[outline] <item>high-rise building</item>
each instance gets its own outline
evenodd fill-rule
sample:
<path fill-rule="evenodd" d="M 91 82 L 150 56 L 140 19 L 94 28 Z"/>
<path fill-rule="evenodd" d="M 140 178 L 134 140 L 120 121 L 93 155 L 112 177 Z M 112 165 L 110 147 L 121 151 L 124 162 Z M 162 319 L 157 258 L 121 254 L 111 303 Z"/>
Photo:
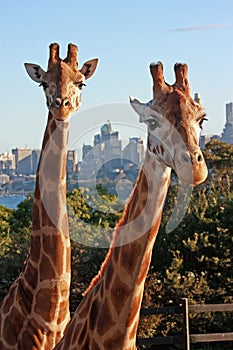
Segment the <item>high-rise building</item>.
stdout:
<path fill-rule="evenodd" d="M 0 185 L 4 185 L 8 183 L 10 180 L 10 179 L 9 175 L 5 174 L 0 174 Z"/>
<path fill-rule="evenodd" d="M 198 92 L 194 94 L 194 101 L 200 104 L 201 106 L 202 104 L 202 100 L 199 93 Z"/>
<path fill-rule="evenodd" d="M 111 168 L 122 168 L 123 165 L 122 160 L 122 141 L 119 137 L 119 131 L 113 131 L 110 121 L 109 121 L 100 128 L 100 134 L 96 134 L 94 137 L 94 147 L 92 152 L 95 159 L 97 167 L 104 166 L 105 170 L 111 170 Z"/>
<path fill-rule="evenodd" d="M 114 131 L 110 122 L 108 122 L 100 127 L 100 133 L 94 135 L 93 147 L 90 145 L 83 145 L 82 153 L 83 155 L 80 171 L 80 179 L 83 180 L 97 176 L 104 176 L 104 173 L 111 177 L 125 169 L 129 170 L 132 165 L 136 169 L 142 162 L 144 158 L 144 149 L 143 140 L 139 137 L 129 137 L 129 143 L 122 152 L 122 141 L 119 137 L 119 131 Z"/>
<path fill-rule="evenodd" d="M 32 173 L 32 149 L 24 148 L 15 148 L 17 149 L 12 149 L 12 154 L 15 154 L 16 174 L 19 175 L 31 175 Z"/>
<path fill-rule="evenodd" d="M 0 155 L 0 173 L 5 174 L 9 176 L 11 176 L 15 174 L 15 155 L 6 152 Z"/>
<path fill-rule="evenodd" d="M 94 134 L 94 146 L 95 146 L 101 143 L 101 135 L 100 134 L 96 134 L 95 136 Z"/>
<path fill-rule="evenodd" d="M 107 141 L 105 140 L 109 140 L 110 136 L 113 132 L 112 130 L 112 126 L 109 120 L 108 121 L 108 122 L 101 127 L 101 138 L 102 142 Z"/>
<path fill-rule="evenodd" d="M 82 159 L 85 159 L 91 151 L 91 150 L 94 148 L 90 145 L 83 144 L 82 153 Z"/>
<path fill-rule="evenodd" d="M 75 150 L 68 150 L 67 155 L 67 176 L 69 177 L 73 175 L 73 174 L 76 170 L 76 165 L 78 160 L 77 151 Z"/>
<path fill-rule="evenodd" d="M 201 135 L 200 137 L 199 144 L 201 149 L 205 149 L 205 146 L 207 142 L 206 141 L 206 135 Z"/>
<path fill-rule="evenodd" d="M 100 157 L 100 156 L 97 151 L 99 150 L 100 146 L 98 145 L 101 145 L 97 143 L 94 147 L 90 145 L 83 144 L 82 153 L 82 162 L 81 162 L 79 171 L 79 173 L 81 169 L 81 173 L 79 175 L 79 180 L 83 180 L 86 178 L 88 178 L 94 174 L 95 174 L 97 166 L 98 165 L 96 165 Z M 95 139 L 94 142 L 95 144 Z"/>
<path fill-rule="evenodd" d="M 233 123 L 233 103 L 231 102 L 229 103 L 227 103 L 226 106 L 226 123 Z"/>
<path fill-rule="evenodd" d="M 223 141 L 229 144 L 233 144 L 233 103 L 231 102 L 226 104 L 226 121 L 221 138 L 221 141 Z"/>
<path fill-rule="evenodd" d="M 36 174 L 37 169 L 40 157 L 41 151 L 40 149 L 33 149 L 32 152 L 32 156 L 31 154 L 32 160 L 32 174 Z"/>
<path fill-rule="evenodd" d="M 123 151 L 123 156 L 124 160 L 127 160 L 133 162 L 137 164 L 141 164 L 144 158 L 144 147 L 143 140 L 139 137 L 130 137 L 129 140 L 129 142 L 125 147 Z"/>

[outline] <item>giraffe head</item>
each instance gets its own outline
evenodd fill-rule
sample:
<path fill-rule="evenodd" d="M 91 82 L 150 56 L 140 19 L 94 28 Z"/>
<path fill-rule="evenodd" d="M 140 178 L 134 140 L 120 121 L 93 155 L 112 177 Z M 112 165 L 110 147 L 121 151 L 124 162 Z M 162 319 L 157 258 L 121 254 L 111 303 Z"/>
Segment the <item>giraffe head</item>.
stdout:
<path fill-rule="evenodd" d="M 85 84 L 85 80 L 91 77 L 95 70 L 99 59 L 95 59 L 85 62 L 80 71 L 78 68 L 77 58 L 78 50 L 77 46 L 72 44 L 68 44 L 68 51 L 67 56 L 63 61 L 59 56 L 59 45 L 55 43 L 50 45 L 50 54 L 47 71 L 44 71 L 38 64 L 25 63 L 25 67 L 27 72 L 32 79 L 43 87 L 45 93 L 48 109 L 56 120 L 66 120 L 71 114 L 79 109 L 81 104 L 81 99 L 82 89 Z"/>
<path fill-rule="evenodd" d="M 150 70 L 153 80 L 153 100 L 147 103 L 142 103 L 139 101 L 131 98 L 131 105 L 140 116 L 140 121 L 145 122 L 148 126 L 148 152 L 153 157 L 157 157 L 176 172 L 181 181 L 193 185 L 197 185 L 203 182 L 206 178 L 208 173 L 205 161 L 201 150 L 199 146 L 199 139 L 203 121 L 205 120 L 205 112 L 201 105 L 195 102 L 190 95 L 190 91 L 187 74 L 188 69 L 186 64 L 177 63 L 174 68 L 175 70 L 176 80 L 174 84 L 170 85 L 165 82 L 163 74 L 163 66 L 161 62 L 150 65 Z"/>

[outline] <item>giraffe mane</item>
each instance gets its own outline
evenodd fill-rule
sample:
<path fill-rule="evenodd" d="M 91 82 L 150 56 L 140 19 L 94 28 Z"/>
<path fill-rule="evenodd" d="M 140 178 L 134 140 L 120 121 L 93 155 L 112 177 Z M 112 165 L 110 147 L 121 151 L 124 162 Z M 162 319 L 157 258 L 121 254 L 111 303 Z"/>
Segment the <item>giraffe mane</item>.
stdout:
<path fill-rule="evenodd" d="M 95 277 L 92 280 L 88 288 L 84 291 L 82 295 L 85 296 L 98 282 L 102 277 L 112 257 L 116 245 L 115 245 L 119 235 L 119 230 L 124 224 L 126 220 L 127 219 L 131 204 L 132 201 L 140 178 L 142 173 L 142 169 L 140 169 L 136 182 L 125 207 L 123 215 L 116 225 L 113 234 L 113 236 L 109 250 L 103 262 L 99 271 Z"/>

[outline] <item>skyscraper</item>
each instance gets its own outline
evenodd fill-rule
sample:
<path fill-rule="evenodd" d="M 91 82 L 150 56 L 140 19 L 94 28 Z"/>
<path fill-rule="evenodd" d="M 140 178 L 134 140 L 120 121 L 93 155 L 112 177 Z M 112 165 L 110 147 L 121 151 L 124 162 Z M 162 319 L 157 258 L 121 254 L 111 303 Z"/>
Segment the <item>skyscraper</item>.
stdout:
<path fill-rule="evenodd" d="M 15 148 L 17 149 L 12 149 L 12 154 L 16 155 L 15 156 L 16 172 L 17 175 L 23 174 L 21 175 L 31 175 L 32 173 L 32 156 L 31 158 L 32 153 L 32 149 L 24 148 Z"/>
<path fill-rule="evenodd" d="M 226 106 L 226 123 L 233 123 L 233 103 L 231 102 L 229 103 L 227 103 Z"/>
<path fill-rule="evenodd" d="M 2 173 L 10 176 L 15 174 L 15 155 L 11 154 L 6 152 L 7 153 L 0 154 L 0 173 Z"/>
<path fill-rule="evenodd" d="M 72 177 L 73 174 L 76 170 L 76 165 L 78 160 L 77 151 L 75 150 L 68 150 L 67 155 L 67 165 L 66 169 L 67 173 L 67 178 Z"/>
<path fill-rule="evenodd" d="M 201 106 L 202 104 L 202 100 L 199 93 L 198 92 L 194 94 L 194 101 L 200 104 Z"/>
<path fill-rule="evenodd" d="M 143 140 L 139 137 L 131 137 L 129 138 L 129 142 L 125 147 L 123 152 L 123 156 L 126 161 L 126 159 L 137 164 L 141 164 L 144 158 L 144 149 Z"/>
<path fill-rule="evenodd" d="M 37 169 L 40 157 L 41 151 L 40 149 L 33 149 L 32 152 L 32 156 L 31 154 L 32 160 L 32 174 L 36 174 Z"/>
<path fill-rule="evenodd" d="M 96 134 L 94 137 L 94 150 L 95 158 L 99 158 L 100 162 L 104 166 L 105 170 L 111 170 L 111 168 L 122 168 L 122 141 L 119 137 L 119 131 L 113 131 L 110 121 L 109 121 L 100 128 L 100 134 Z"/>
<path fill-rule="evenodd" d="M 223 131 L 221 139 L 221 141 L 224 141 L 229 144 L 233 144 L 233 103 L 231 102 L 226 104 L 226 122 Z"/>

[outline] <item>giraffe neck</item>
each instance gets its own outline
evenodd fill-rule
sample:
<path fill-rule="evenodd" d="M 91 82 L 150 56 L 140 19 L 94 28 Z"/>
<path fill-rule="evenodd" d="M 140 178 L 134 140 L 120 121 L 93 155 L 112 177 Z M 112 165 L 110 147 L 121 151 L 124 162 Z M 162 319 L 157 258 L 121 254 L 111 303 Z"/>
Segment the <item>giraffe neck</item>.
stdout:
<path fill-rule="evenodd" d="M 66 332 L 69 338 L 65 336 L 56 349 L 66 349 L 69 343 L 69 349 L 77 349 L 77 345 L 80 350 L 88 348 L 93 349 L 136 349 L 136 334 L 139 318 L 139 314 L 143 293 L 145 281 L 149 267 L 153 246 L 160 224 L 163 206 L 170 182 L 170 168 L 165 167 L 157 158 L 152 158 L 147 152 L 145 161 L 130 199 L 127 206 L 123 217 L 116 227 L 114 241 L 98 275 L 93 281 L 78 308 Z M 73 339 L 74 347 L 70 347 L 70 340 Z M 73 338 L 69 335 L 76 334 Z"/>
<path fill-rule="evenodd" d="M 37 231 L 45 227 L 52 227 L 63 235 L 69 237 L 66 204 L 66 172 L 67 152 L 67 148 L 69 128 L 69 121 L 64 122 L 55 120 L 49 112 L 48 120 L 43 141 L 41 154 L 36 176 L 36 185 L 33 203 L 33 220 L 32 235 L 37 235 Z"/>
<path fill-rule="evenodd" d="M 52 349 L 61 338 L 70 319 L 69 306 L 70 269 L 70 245 L 66 207 L 66 166 L 68 131 L 69 127 L 68 122 L 58 122 L 49 114 L 43 141 L 42 150 L 37 172 L 33 206 L 32 229 L 30 251 L 22 273 L 12 286 L 2 306 L 3 317 L 1 330 L 8 329 L 7 323 L 11 325 L 11 334 L 3 334 L 4 343 L 18 344 L 19 348 L 30 349 Z"/>

